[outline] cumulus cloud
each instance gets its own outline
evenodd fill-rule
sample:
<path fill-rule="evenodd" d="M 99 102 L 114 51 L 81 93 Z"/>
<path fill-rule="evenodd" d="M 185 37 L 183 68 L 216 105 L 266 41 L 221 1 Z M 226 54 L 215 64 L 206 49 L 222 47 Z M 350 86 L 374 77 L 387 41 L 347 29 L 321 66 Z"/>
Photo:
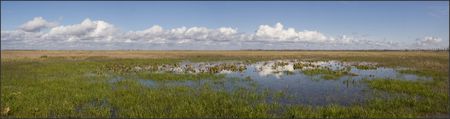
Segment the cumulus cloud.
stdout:
<path fill-rule="evenodd" d="M 2 31 L 1 34 L 1 41 L 20 41 L 33 40 L 37 40 L 42 38 L 40 37 L 44 34 L 42 33 L 28 32 L 20 30 L 16 30 L 14 31 Z"/>
<path fill-rule="evenodd" d="M 88 18 L 87 18 L 79 24 L 70 25 L 66 26 L 60 26 L 52 28 L 47 34 L 43 35 L 44 40 L 45 39 L 62 40 L 70 41 L 69 42 L 86 40 L 95 41 L 111 41 L 114 37 L 118 31 L 118 29 L 114 27 L 115 26 L 104 21 L 93 21 Z"/>
<path fill-rule="evenodd" d="M 416 43 L 418 43 L 416 44 L 422 46 L 425 45 L 435 45 L 439 44 L 442 40 L 441 38 L 437 37 L 425 36 L 427 37 L 419 38 L 418 38 Z"/>
<path fill-rule="evenodd" d="M 25 23 L 19 27 L 20 30 L 28 32 L 36 32 L 41 30 L 41 29 L 54 27 L 57 26 L 57 23 L 51 22 L 46 21 L 44 18 L 40 17 L 36 17 L 31 20 Z"/>
<path fill-rule="evenodd" d="M 254 33 L 247 33 L 239 32 L 237 28 L 227 27 L 214 28 L 200 27 L 184 27 L 165 29 L 162 26 L 154 25 L 146 29 L 134 31 L 121 31 L 112 24 L 101 20 L 92 20 L 88 18 L 77 24 L 59 26 L 55 23 L 47 21 L 41 17 L 37 17 L 32 20 L 27 22 L 19 27 L 19 29 L 11 31 L 1 31 L 2 48 L 26 48 L 28 47 L 48 49 L 69 49 L 73 48 L 100 49 L 167 49 L 168 47 L 172 49 L 275 49 L 279 48 L 284 49 L 293 48 L 308 49 L 308 47 L 315 46 L 326 48 L 333 48 L 337 47 L 346 48 L 356 47 L 363 48 L 371 47 L 380 48 L 385 48 L 396 47 L 399 43 L 390 41 L 370 40 L 360 37 L 352 35 L 341 35 L 336 37 L 325 34 L 315 30 L 304 30 L 300 31 L 293 28 L 285 27 L 282 23 L 277 23 L 273 25 L 260 25 Z M 418 39 L 418 44 L 423 45 L 429 45 L 439 43 L 442 39 L 435 37 L 426 37 L 422 39 Z M 50 29 L 44 32 L 40 30 L 48 28 Z"/>
<path fill-rule="evenodd" d="M 343 35 L 339 37 L 335 37 L 326 35 L 318 31 L 310 30 L 297 31 L 296 29 L 292 28 L 286 28 L 280 23 L 276 23 L 273 27 L 268 25 L 260 25 L 258 29 L 254 35 L 252 39 L 253 41 L 270 42 L 277 42 L 298 43 L 303 43 L 324 44 L 330 44 L 334 45 L 341 44 L 346 44 L 363 43 L 363 40 L 355 38 L 356 37 L 345 35 Z"/>
<path fill-rule="evenodd" d="M 239 36 L 236 29 L 231 28 L 227 27 L 223 27 L 216 29 L 209 29 L 205 27 L 193 27 L 189 28 L 183 27 L 165 30 L 160 26 L 156 25 L 141 31 L 131 31 L 123 35 L 123 38 L 128 42 L 137 42 L 141 41 L 153 43 L 178 43 L 178 44 L 194 42 L 199 41 L 213 41 L 218 42 L 235 40 Z"/>
<path fill-rule="evenodd" d="M 260 28 L 256 31 L 255 36 L 253 40 L 269 41 L 276 42 L 309 42 L 313 43 L 322 42 L 329 40 L 331 40 L 328 37 L 321 33 L 317 31 L 309 31 L 307 30 L 299 32 L 294 29 L 295 28 L 290 28 L 284 29 L 284 26 L 280 23 L 276 23 L 274 27 L 272 27 L 268 25 L 262 25 L 258 27 Z"/>

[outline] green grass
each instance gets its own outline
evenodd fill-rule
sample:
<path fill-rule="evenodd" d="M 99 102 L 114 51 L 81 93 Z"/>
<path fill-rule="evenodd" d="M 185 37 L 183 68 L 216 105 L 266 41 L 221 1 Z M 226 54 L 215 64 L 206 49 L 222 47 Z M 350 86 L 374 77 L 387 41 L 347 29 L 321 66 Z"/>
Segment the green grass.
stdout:
<path fill-rule="evenodd" d="M 332 70 L 328 68 L 318 67 L 320 68 L 306 69 L 302 70 L 302 72 L 306 75 L 312 76 L 317 75 L 322 75 L 321 77 L 325 79 L 337 79 L 343 76 L 348 75 L 352 76 L 357 75 L 348 71 L 348 68 L 340 70 Z"/>
<path fill-rule="evenodd" d="M 319 66 L 311 64 L 312 61 L 308 63 L 295 63 L 293 66 L 294 69 L 303 69 L 305 67 L 312 67 L 316 68 Z"/>
<path fill-rule="evenodd" d="M 285 116 L 299 118 L 368 118 L 366 117 L 375 118 L 384 118 L 388 117 L 393 118 L 405 118 L 428 117 L 441 118 L 446 117 L 449 111 L 448 90 L 444 91 L 437 90 L 435 82 L 431 81 L 412 81 L 396 79 L 380 79 L 364 80 L 371 89 L 375 89 L 373 92 L 376 97 L 361 105 L 343 106 L 337 105 L 317 106 L 319 107 L 304 106 L 290 106 Z M 389 95 L 388 100 L 380 97 Z"/>
<path fill-rule="evenodd" d="M 441 97 L 445 97 L 445 92 L 444 94 L 440 92 L 433 92 L 436 90 L 433 90 L 434 84 L 433 82 L 425 81 L 413 81 L 394 79 L 376 79 L 372 80 L 365 80 L 371 88 L 375 89 L 380 90 L 398 93 L 404 93 L 412 95 L 418 95 L 430 97 L 438 96 Z"/>
<path fill-rule="evenodd" d="M 271 117 L 271 110 L 274 105 L 262 102 L 263 95 L 260 95 L 248 90 L 238 89 L 232 92 L 212 90 L 210 85 L 204 85 L 200 87 L 194 88 L 184 86 L 160 88 L 156 90 L 152 90 L 146 87 L 144 87 L 132 80 L 125 80 L 118 83 L 117 86 L 117 90 L 113 93 L 113 97 L 120 97 L 118 98 L 112 98 L 111 101 L 115 107 L 120 107 L 118 111 L 120 117 L 145 117 L 149 118 L 154 117 Z"/>
<path fill-rule="evenodd" d="M 247 68 L 244 66 L 238 66 L 235 64 L 222 64 L 208 68 L 208 72 L 211 73 L 217 73 L 223 70 L 235 71 L 239 71 L 241 72 L 245 70 Z"/>
<path fill-rule="evenodd" d="M 2 75 L 2 83 L 2 101 L 1 105 L 2 109 L 7 108 L 11 110 L 1 116 L 24 117 L 110 117 L 114 109 L 117 117 L 271 117 L 269 111 L 274 105 L 262 102 L 263 95 L 259 95 L 252 91 L 242 89 L 231 92 L 212 90 L 210 86 L 205 85 L 199 88 L 181 87 L 168 87 L 155 90 L 144 86 L 140 84 L 133 79 L 126 79 L 112 84 L 108 82 L 113 77 L 109 76 L 86 76 L 86 74 L 98 69 L 98 66 L 105 65 L 112 63 L 121 63 L 125 64 L 130 63 L 129 60 L 99 61 L 68 61 L 64 59 L 59 59 L 56 63 L 45 61 L 34 61 L 2 62 Z M 187 80 L 210 79 L 218 79 L 223 77 L 223 75 L 214 75 L 209 73 L 197 74 L 143 73 L 139 73 L 139 78 L 149 78 L 155 80 Z"/>
<path fill-rule="evenodd" d="M 412 74 L 420 76 L 429 77 L 431 77 L 436 80 L 447 80 L 445 79 L 449 77 L 446 77 L 446 73 L 444 73 L 440 71 L 428 70 L 424 70 L 410 69 L 407 69 L 403 70 L 399 70 L 400 73 L 408 74 Z"/>
<path fill-rule="evenodd" d="M 6 115 L 13 115 L 16 117 L 49 117 L 87 115 L 91 116 L 102 115 L 109 113 L 107 109 L 99 107 L 93 107 L 86 104 L 97 99 L 105 98 L 108 94 L 110 87 L 104 80 L 107 80 L 101 77 L 87 78 L 84 77 L 83 72 L 96 66 L 78 62 L 76 63 L 60 63 L 38 62 L 23 62 L 6 63 L 2 62 L 1 89 L 2 87 L 1 104 L 1 108 L 9 107 L 10 111 Z M 81 112 L 74 110 L 78 107 L 87 108 Z"/>
<path fill-rule="evenodd" d="M 374 70 L 378 68 L 376 66 L 362 65 L 356 65 L 355 67 L 360 70 Z"/>
<path fill-rule="evenodd" d="M 445 81 L 437 81 L 419 80 L 413 81 L 394 79 L 376 79 L 372 80 L 365 80 L 368 84 L 369 87 L 378 91 L 389 92 L 390 95 L 403 95 L 383 103 L 383 100 L 375 100 L 374 104 L 381 103 L 376 107 L 383 108 L 383 105 L 394 105 L 402 111 L 405 111 L 406 114 L 431 114 L 435 113 L 442 114 L 448 113 L 449 109 L 448 94 L 448 90 L 442 90 L 442 87 L 446 87 L 443 85 L 447 85 Z"/>
<path fill-rule="evenodd" d="M 448 90 L 448 53 L 420 52 L 395 53 L 383 52 L 367 52 L 357 53 L 353 52 L 321 53 L 295 53 L 263 52 L 259 54 L 253 54 L 237 55 L 233 53 L 227 54 L 193 54 L 183 54 L 179 57 L 143 58 L 114 58 L 102 56 L 90 57 L 59 57 L 49 54 L 42 58 L 38 54 L 38 58 L 2 58 L 1 65 L 1 97 L 0 108 L 2 112 L 1 117 L 101 117 L 105 118 L 113 116 L 118 117 L 143 117 L 147 118 L 154 117 L 242 117 L 274 117 L 299 118 L 303 117 L 320 118 L 362 118 L 439 117 L 449 113 Z M 207 61 L 222 61 L 227 60 L 251 62 L 270 59 L 297 59 L 327 60 L 331 59 L 345 61 L 365 61 L 378 62 L 380 66 L 395 67 L 409 67 L 414 69 L 399 72 L 431 77 L 433 80 L 422 80 L 412 81 L 396 79 L 385 79 L 363 80 L 368 87 L 370 93 L 376 96 L 364 103 L 345 106 L 333 104 L 323 106 L 293 105 L 283 105 L 276 103 L 268 103 L 265 99 L 269 96 L 274 95 L 278 98 L 290 95 L 282 92 L 257 93 L 254 89 L 237 88 L 231 91 L 227 91 L 221 88 L 216 89 L 211 85 L 202 85 L 198 87 L 179 86 L 171 87 L 161 87 L 157 89 L 147 87 L 139 83 L 136 78 L 159 80 L 194 80 L 223 79 L 223 76 L 204 73 L 192 74 L 153 73 L 149 71 L 137 72 L 121 69 L 125 67 L 170 64 L 174 64 L 186 59 L 194 62 Z M 315 75 L 329 75 L 330 80 L 347 74 L 343 71 L 331 71 L 327 69 L 318 69 L 314 70 L 305 70 L 304 74 Z M 114 76 L 122 76 L 126 79 L 116 82 L 110 82 Z M 386 95 L 390 98 L 380 98 Z M 8 107 L 9 111 L 3 113 Z M 170 56 L 174 54 L 166 53 Z"/>
<path fill-rule="evenodd" d="M 416 117 L 440 118 L 447 117 L 448 108 L 446 106 L 441 104 L 445 102 L 428 99 L 419 100 L 417 99 L 411 99 L 403 97 L 399 97 L 388 100 L 376 98 L 368 101 L 366 105 L 358 105 L 346 106 L 336 105 L 318 106 L 314 107 L 310 106 L 290 106 L 284 116 L 294 118 L 387 118 L 385 117 L 394 118 L 418 118 Z"/>
<path fill-rule="evenodd" d="M 141 73 L 138 73 L 137 75 L 139 78 L 155 80 L 200 80 L 209 79 L 211 80 L 220 79 L 224 77 L 224 75 L 217 75 L 209 73 L 188 74 L 184 73 L 180 74 L 166 73 L 154 73 L 145 72 Z"/>

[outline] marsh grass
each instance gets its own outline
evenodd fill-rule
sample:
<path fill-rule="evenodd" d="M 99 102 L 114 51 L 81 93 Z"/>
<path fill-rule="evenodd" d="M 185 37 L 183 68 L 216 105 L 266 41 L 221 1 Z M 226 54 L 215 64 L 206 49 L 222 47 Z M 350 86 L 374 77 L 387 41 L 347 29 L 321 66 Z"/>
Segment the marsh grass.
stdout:
<path fill-rule="evenodd" d="M 305 67 L 311 67 L 316 68 L 319 66 L 311 64 L 311 61 L 307 63 L 301 63 L 301 62 L 293 64 L 293 68 L 296 69 L 303 69 Z"/>
<path fill-rule="evenodd" d="M 355 69 L 356 68 L 360 70 L 374 70 L 378 68 L 376 66 L 366 65 L 355 65 Z"/>
<path fill-rule="evenodd" d="M 143 117 L 147 118 L 154 117 L 249 117 L 276 117 L 299 118 L 303 117 L 334 118 L 366 118 L 433 117 L 440 116 L 449 113 L 448 90 L 448 52 L 308 52 L 250 51 L 175 51 L 171 52 L 159 51 L 138 52 L 112 51 L 2 51 L 1 70 L 1 117 L 37 117 L 41 118 L 58 117 Z M 214 89 L 213 85 L 202 85 L 198 87 L 179 86 L 171 87 L 162 87 L 156 90 L 145 86 L 139 83 L 135 78 L 147 78 L 153 80 L 195 80 L 222 79 L 221 75 L 203 74 L 181 74 L 155 73 L 150 71 L 136 72 L 125 70 L 112 71 L 101 67 L 116 66 L 131 67 L 145 65 L 152 65 L 175 64 L 184 60 L 196 62 L 209 61 L 240 60 L 247 63 L 273 59 L 299 59 L 322 60 L 357 61 L 376 62 L 385 67 L 408 67 L 414 69 L 402 72 L 433 77 L 433 80 L 420 80 L 414 81 L 395 79 L 376 79 L 363 81 L 371 89 L 368 93 L 378 94 L 382 95 L 361 104 L 347 105 L 338 105 L 334 104 L 322 106 L 294 105 L 287 106 L 276 103 L 270 103 L 265 100 L 274 94 L 278 99 L 290 95 L 279 92 L 272 92 L 258 93 L 252 88 L 235 88 L 231 91 L 219 89 Z M 347 75 L 344 71 L 340 72 L 322 69 L 304 72 L 311 75 L 322 74 L 327 74 L 331 77 Z M 110 81 L 112 76 L 124 76 L 123 80 L 112 83 Z M 47 54 L 46 58 L 39 57 Z M 96 72 L 91 76 L 85 75 Z M 244 80 L 251 82 L 252 79 Z M 390 98 L 380 98 L 386 96 Z"/>
<path fill-rule="evenodd" d="M 445 73 L 439 72 L 441 71 L 425 70 L 410 69 L 407 69 L 403 70 L 399 70 L 399 73 L 408 74 L 413 74 L 419 76 L 429 77 L 433 77 L 433 79 L 440 80 L 445 80 L 446 76 L 445 78 Z"/>
<path fill-rule="evenodd" d="M 274 105 L 264 103 L 262 97 L 265 95 L 259 95 L 251 91 L 239 88 L 232 92 L 212 90 L 212 86 L 204 85 L 200 88 L 182 87 L 166 87 L 155 90 L 143 86 L 134 80 L 127 77 L 123 80 L 111 84 L 108 80 L 113 80 L 109 77 L 103 76 L 93 76 L 86 78 L 85 74 L 95 69 L 99 65 L 109 64 L 110 62 L 100 61 L 86 62 L 58 61 L 58 63 L 35 61 L 25 62 L 2 62 L 2 74 L 10 74 L 8 75 L 2 75 L 2 108 L 7 108 L 11 110 L 7 113 L 1 115 L 3 116 L 20 117 L 111 117 L 115 112 L 117 117 L 270 117 L 269 111 Z M 223 75 L 215 75 L 207 73 L 201 74 L 180 74 L 158 73 L 140 73 L 138 76 L 142 78 L 148 78 L 154 80 L 184 80 L 217 79 L 223 77 Z M 112 75 L 122 75 L 119 73 Z M 115 59 L 114 63 L 119 62 Z M 129 62 L 127 59 L 124 64 Z"/>
<path fill-rule="evenodd" d="M 84 71 L 92 67 L 92 65 L 78 65 L 84 63 L 53 63 L 35 62 L 15 63 L 2 63 L 2 74 L 8 74 L 1 76 L 2 92 L 2 102 L 1 108 L 9 107 L 11 109 L 9 113 L 1 116 L 13 115 L 15 117 L 58 117 L 63 116 L 68 117 L 70 116 L 75 117 L 83 115 L 93 116 L 106 114 L 108 111 L 101 107 L 92 107 L 89 109 L 82 112 L 78 112 L 74 109 L 78 106 L 83 105 L 93 100 L 101 99 L 107 96 L 109 87 L 106 82 L 102 82 L 100 78 L 95 78 L 87 79 L 82 75 Z"/>
<path fill-rule="evenodd" d="M 248 90 L 240 89 L 230 92 L 222 90 L 212 90 L 213 87 L 209 85 L 204 85 L 195 88 L 183 86 L 169 87 L 158 88 L 158 90 L 149 90 L 133 80 L 125 80 L 117 84 L 118 89 L 114 92 L 113 97 L 123 97 L 121 98 L 114 98 L 111 100 L 115 107 L 121 107 L 118 111 L 120 117 L 271 117 L 270 111 L 274 105 L 263 102 L 263 95 L 260 95 Z"/>
<path fill-rule="evenodd" d="M 214 80 L 224 78 L 224 75 L 219 75 L 208 73 L 189 74 L 187 73 L 180 74 L 166 73 L 156 73 L 142 72 L 144 73 L 139 73 L 136 75 L 140 78 L 144 79 L 159 80 L 205 80 L 203 79 Z"/>
<path fill-rule="evenodd" d="M 210 67 L 208 69 L 208 73 L 219 73 L 221 71 L 226 70 L 233 71 L 237 71 L 241 72 L 245 70 L 247 68 L 244 66 L 239 66 L 235 64 L 221 64 L 216 66 Z"/>
<path fill-rule="evenodd" d="M 318 67 L 320 68 L 306 69 L 302 70 L 302 72 L 306 75 L 312 76 L 317 75 L 322 75 L 321 77 L 325 79 L 337 79 L 343 76 L 347 75 L 354 76 L 358 74 L 351 73 L 347 68 L 346 68 L 339 70 L 331 70 L 330 68 L 324 67 Z"/>

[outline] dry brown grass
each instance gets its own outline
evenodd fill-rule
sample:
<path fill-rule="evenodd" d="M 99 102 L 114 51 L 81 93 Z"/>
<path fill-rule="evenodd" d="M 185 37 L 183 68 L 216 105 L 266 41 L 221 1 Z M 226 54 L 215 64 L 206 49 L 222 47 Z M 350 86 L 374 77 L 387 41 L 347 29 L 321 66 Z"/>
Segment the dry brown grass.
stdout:
<path fill-rule="evenodd" d="M 411 56 L 422 56 L 427 57 L 429 56 L 434 57 L 439 56 L 443 56 L 448 58 L 448 52 L 416 51 L 1 51 L 2 58 L 17 58 L 21 57 L 34 58 L 38 58 L 45 55 L 51 57 L 80 57 L 103 56 L 117 58 L 176 58 L 180 57 L 203 56 L 211 56 L 246 57 L 294 57 L 298 58 L 305 57 L 311 58 L 316 57 L 328 57 L 332 58 L 339 57 L 369 57 L 373 56 L 378 57 L 390 57 L 394 56 L 402 59 L 407 58 Z"/>
<path fill-rule="evenodd" d="M 1 51 L 1 55 L 2 59 L 11 59 L 24 58 L 37 59 L 42 56 L 53 57 L 77 57 L 77 58 L 98 56 L 102 57 L 119 58 L 142 58 L 146 59 L 163 58 L 202 58 L 211 59 L 229 58 L 245 59 L 247 58 L 260 59 L 293 58 L 298 59 L 333 60 L 358 61 L 369 61 L 382 63 L 382 65 L 391 66 L 402 66 L 415 67 L 421 69 L 435 70 L 448 72 L 448 66 L 449 56 L 448 51 L 441 51 L 437 52 L 433 51 Z"/>

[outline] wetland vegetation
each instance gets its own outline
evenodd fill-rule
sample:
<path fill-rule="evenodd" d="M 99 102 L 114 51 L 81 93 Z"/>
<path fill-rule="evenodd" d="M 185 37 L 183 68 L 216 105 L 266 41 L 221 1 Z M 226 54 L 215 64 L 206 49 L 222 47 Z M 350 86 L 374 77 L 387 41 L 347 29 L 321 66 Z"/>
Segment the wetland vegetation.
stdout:
<path fill-rule="evenodd" d="M 435 117 L 446 118 L 449 111 L 448 88 L 448 52 L 414 51 L 407 52 L 397 51 L 384 52 L 380 51 L 196 51 L 2 51 L 1 66 L 1 117 L 129 117 L 133 118 L 140 117 L 237 117 L 244 118 L 267 117 L 302 118 L 402 118 Z"/>

